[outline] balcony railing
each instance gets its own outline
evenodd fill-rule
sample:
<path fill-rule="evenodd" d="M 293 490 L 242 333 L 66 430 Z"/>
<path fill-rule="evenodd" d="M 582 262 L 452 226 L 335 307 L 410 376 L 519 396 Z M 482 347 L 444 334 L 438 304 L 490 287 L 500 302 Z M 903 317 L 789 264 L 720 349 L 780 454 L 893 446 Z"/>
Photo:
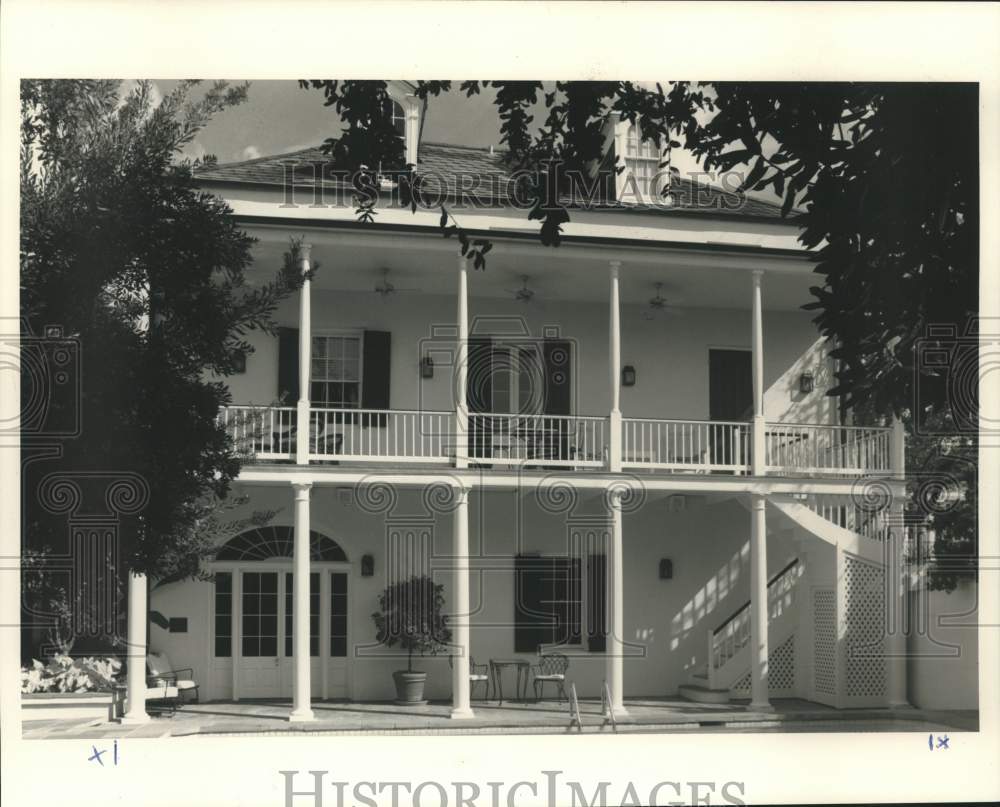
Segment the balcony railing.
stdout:
<path fill-rule="evenodd" d="M 311 413 L 310 446 L 309 451 L 310 459 L 367 462 L 425 462 L 438 463 L 451 461 L 455 454 L 454 412 L 436 411 L 312 408 Z"/>
<path fill-rule="evenodd" d="M 264 460 L 281 460 L 294 459 L 295 447 L 293 438 L 296 419 L 296 409 L 292 407 L 275 407 L 229 406 L 222 409 L 219 416 L 222 424 L 226 427 L 240 451 L 254 458 Z"/>
<path fill-rule="evenodd" d="M 623 468 L 705 472 L 722 471 L 747 473 L 750 462 L 750 425 L 743 422 L 667 420 L 623 418 Z"/>
<path fill-rule="evenodd" d="M 311 408 L 307 455 L 311 462 L 326 462 L 454 464 L 457 453 L 457 424 L 454 411 L 435 411 Z M 468 461 L 475 465 L 564 467 L 582 470 L 608 468 L 610 438 L 608 417 L 471 413 L 468 422 Z M 621 435 L 622 469 L 680 473 L 713 473 L 746 474 L 751 471 L 752 427 L 748 422 L 623 418 Z M 844 476 L 891 470 L 891 429 L 881 428 L 767 423 L 764 436 L 767 474 Z M 295 460 L 298 439 L 295 407 L 230 406 L 223 409 L 219 416 L 240 448 L 254 458 L 266 461 Z"/>
<path fill-rule="evenodd" d="M 765 453 L 768 470 L 776 473 L 815 474 L 862 474 L 873 471 L 888 471 L 890 467 L 890 430 L 885 428 L 767 423 L 765 434 Z"/>
<path fill-rule="evenodd" d="M 561 467 L 599 468 L 605 466 L 607 418 L 583 416 L 484 414 L 476 413 L 469 416 L 469 461 L 499 465 L 538 464 Z"/>

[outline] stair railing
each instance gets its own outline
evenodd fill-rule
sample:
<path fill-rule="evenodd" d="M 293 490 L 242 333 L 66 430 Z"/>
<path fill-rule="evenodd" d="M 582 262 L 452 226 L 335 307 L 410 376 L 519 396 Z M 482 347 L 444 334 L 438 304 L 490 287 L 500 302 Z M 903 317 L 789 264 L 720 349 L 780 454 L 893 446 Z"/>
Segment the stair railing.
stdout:
<path fill-rule="evenodd" d="M 717 673 L 729 659 L 736 655 L 750 640 L 750 600 L 735 611 L 717 628 L 708 630 L 708 662 L 707 676 L 710 689 L 716 689 Z M 769 621 L 777 617 L 786 608 L 785 597 L 792 589 L 798 580 L 800 563 L 796 557 L 769 580 L 767 586 L 767 593 Z"/>

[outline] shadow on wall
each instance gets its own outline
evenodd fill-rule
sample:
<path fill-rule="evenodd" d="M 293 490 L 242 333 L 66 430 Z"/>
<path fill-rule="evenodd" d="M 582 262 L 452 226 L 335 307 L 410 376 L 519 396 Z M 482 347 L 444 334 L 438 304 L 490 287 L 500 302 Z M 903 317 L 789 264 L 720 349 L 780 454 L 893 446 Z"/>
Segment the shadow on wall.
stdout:
<path fill-rule="evenodd" d="M 670 623 L 670 648 L 672 652 L 680 649 L 681 645 L 690 639 L 697 650 L 699 637 L 703 637 L 709 628 L 717 628 L 725 615 L 721 611 L 721 606 L 731 592 L 738 587 L 740 580 L 745 578 L 749 571 L 750 549 L 749 541 L 746 541 L 694 594 L 681 609 L 672 616 Z M 685 669 L 690 669 L 698 664 L 697 653 L 685 665 Z"/>

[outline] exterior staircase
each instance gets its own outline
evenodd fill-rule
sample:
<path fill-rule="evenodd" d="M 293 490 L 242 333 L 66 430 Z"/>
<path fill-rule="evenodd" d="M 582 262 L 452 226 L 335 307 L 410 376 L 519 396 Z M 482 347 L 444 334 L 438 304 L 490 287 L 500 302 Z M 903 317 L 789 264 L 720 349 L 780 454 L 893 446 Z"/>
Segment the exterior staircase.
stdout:
<path fill-rule="evenodd" d="M 805 579 L 806 565 L 810 566 L 810 576 L 822 572 L 811 568 L 818 560 L 815 552 L 817 540 L 864 563 L 879 567 L 887 563 L 887 523 L 884 511 L 865 511 L 851 497 L 810 494 L 768 497 L 769 511 L 779 516 L 769 523 L 770 530 L 789 530 L 800 555 L 770 579 L 768 586 L 768 633 L 771 694 L 795 692 L 796 636 L 802 608 L 806 606 L 810 593 Z M 688 682 L 677 689 L 682 697 L 700 703 L 727 703 L 734 696 L 749 696 L 750 666 L 750 604 L 748 600 L 718 627 L 708 630 L 706 663 L 690 675 Z M 832 567 L 829 571 L 830 585 L 837 585 Z M 802 646 L 798 653 L 811 652 L 809 648 Z"/>
<path fill-rule="evenodd" d="M 750 602 L 747 601 L 716 628 L 708 630 L 708 662 L 700 669 L 690 674 L 688 683 L 677 688 L 679 695 L 691 701 L 716 704 L 728 703 L 733 696 L 739 696 L 748 690 L 750 629 Z M 793 641 L 799 615 L 795 607 L 796 591 L 804 572 L 803 564 L 796 558 L 770 579 L 768 586 L 768 635 L 771 648 L 783 647 L 786 642 Z"/>

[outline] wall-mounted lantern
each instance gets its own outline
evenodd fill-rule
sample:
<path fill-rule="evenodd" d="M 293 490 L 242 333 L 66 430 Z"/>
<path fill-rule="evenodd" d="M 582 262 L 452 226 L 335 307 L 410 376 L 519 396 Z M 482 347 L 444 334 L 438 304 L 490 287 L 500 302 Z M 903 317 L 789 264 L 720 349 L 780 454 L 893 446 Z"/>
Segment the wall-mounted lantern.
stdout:
<path fill-rule="evenodd" d="M 672 559 L 664 558 L 659 561 L 659 579 L 664 580 L 670 580 L 673 576 L 673 568 Z"/>
<path fill-rule="evenodd" d="M 811 371 L 804 371 L 799 378 L 799 391 L 803 394 L 808 394 L 813 392 L 815 384 L 814 376 Z"/>
<path fill-rule="evenodd" d="M 361 571 L 362 577 L 372 577 L 374 574 L 374 557 L 370 554 L 366 554 L 362 556 L 361 563 Z"/>
<path fill-rule="evenodd" d="M 631 387 L 635 385 L 636 381 L 636 371 L 634 366 L 630 365 L 625 365 L 622 370 L 622 386 L 627 387 Z"/>
<path fill-rule="evenodd" d="M 433 378 L 434 372 L 434 364 L 433 359 L 429 356 L 424 356 L 420 362 L 420 378 L 427 379 Z"/>

